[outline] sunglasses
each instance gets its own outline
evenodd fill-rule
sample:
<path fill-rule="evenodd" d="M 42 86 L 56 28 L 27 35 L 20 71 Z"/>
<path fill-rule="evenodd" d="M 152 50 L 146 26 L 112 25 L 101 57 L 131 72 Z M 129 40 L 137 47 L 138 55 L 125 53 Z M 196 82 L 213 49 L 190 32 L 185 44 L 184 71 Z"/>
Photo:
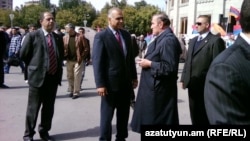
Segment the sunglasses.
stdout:
<path fill-rule="evenodd" d="M 200 22 L 196 22 L 195 25 L 201 26 L 203 24 Z"/>

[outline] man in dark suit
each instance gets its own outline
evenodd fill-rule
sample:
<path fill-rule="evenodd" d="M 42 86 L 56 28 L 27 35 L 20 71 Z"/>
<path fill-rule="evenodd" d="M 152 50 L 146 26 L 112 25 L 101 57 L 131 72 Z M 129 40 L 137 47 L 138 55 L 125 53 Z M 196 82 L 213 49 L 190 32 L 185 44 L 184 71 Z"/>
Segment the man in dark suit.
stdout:
<path fill-rule="evenodd" d="M 20 54 L 21 59 L 27 64 L 28 70 L 28 78 L 29 90 L 28 103 L 26 117 L 26 123 L 25 132 L 23 137 L 24 141 L 32 141 L 35 133 L 34 128 L 35 128 L 39 110 L 42 104 L 41 115 L 41 122 L 38 129 L 41 139 L 47 141 L 51 139 L 48 132 L 51 128 L 52 120 L 54 112 L 54 106 L 58 85 L 61 85 L 62 73 L 63 49 L 63 43 L 62 38 L 52 31 L 55 23 L 55 20 L 53 16 L 50 12 L 45 12 L 41 14 L 40 19 L 41 28 L 33 32 L 28 33 L 25 37 L 22 46 Z"/>
<path fill-rule="evenodd" d="M 0 30 L 0 44 L 1 42 L 0 47 L 0 60 L 1 58 L 0 63 L 0 89 L 3 88 L 10 88 L 4 84 L 4 64 L 3 59 L 4 61 L 4 55 L 6 51 L 7 40 L 6 36 L 5 31 Z"/>
<path fill-rule="evenodd" d="M 193 125 L 197 125 L 204 124 L 204 125 L 209 124 L 206 113 L 205 109 L 204 100 L 204 87 L 206 75 L 209 67 L 213 59 L 221 52 L 225 49 L 225 43 L 221 37 L 214 35 L 209 31 L 210 27 L 210 16 L 202 15 L 197 18 L 196 26 L 199 36 L 195 37 L 189 41 L 189 45 L 186 62 L 185 63 L 181 78 L 182 85 L 183 89 L 188 88 L 189 103 L 191 119 Z"/>
<path fill-rule="evenodd" d="M 92 58 L 95 80 L 96 85 L 97 89 L 97 93 L 101 96 L 101 111 L 100 136 L 99 141 L 111 141 L 112 129 L 112 120 L 115 108 L 116 110 L 117 124 L 117 128 L 116 141 L 125 141 L 128 135 L 128 124 L 130 103 L 131 91 L 138 85 L 137 76 L 134 57 L 131 45 L 131 37 L 129 33 L 123 29 L 123 15 L 122 11 L 118 8 L 111 8 L 108 12 L 108 21 L 109 25 L 106 29 L 101 31 L 96 34 L 94 40 Z"/>
<path fill-rule="evenodd" d="M 177 38 L 172 31 L 170 27 L 170 21 L 167 15 L 162 13 L 163 14 L 157 14 L 152 17 L 151 24 L 152 33 L 154 37 L 149 43 L 148 47 L 146 50 L 145 58 L 141 59 L 137 62 L 142 69 L 140 82 L 131 125 L 133 131 L 136 132 L 141 133 L 141 125 L 178 125 L 179 123 L 177 103 L 177 80 L 179 61 L 179 57 L 181 53 L 181 47 Z"/>
<path fill-rule="evenodd" d="M 250 18 L 250 11 L 249 13 L 250 5 L 250 0 L 244 0 L 241 7 L 240 18 L 240 24 L 242 28 L 242 33 L 240 33 L 233 45 L 220 54 L 212 63 L 210 67 L 206 78 L 204 98 L 205 98 L 205 106 L 210 124 L 225 124 L 246 125 L 250 125 L 250 87 L 250 74 L 249 76 L 250 68 Z"/>

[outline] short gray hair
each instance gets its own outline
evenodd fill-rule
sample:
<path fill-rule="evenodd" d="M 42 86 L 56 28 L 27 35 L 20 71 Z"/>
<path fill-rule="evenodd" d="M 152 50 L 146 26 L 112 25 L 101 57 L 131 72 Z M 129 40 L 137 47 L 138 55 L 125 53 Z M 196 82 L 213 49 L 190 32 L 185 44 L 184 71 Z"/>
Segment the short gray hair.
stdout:
<path fill-rule="evenodd" d="M 71 23 L 69 23 L 64 27 L 72 28 L 70 29 L 75 29 L 75 25 Z"/>

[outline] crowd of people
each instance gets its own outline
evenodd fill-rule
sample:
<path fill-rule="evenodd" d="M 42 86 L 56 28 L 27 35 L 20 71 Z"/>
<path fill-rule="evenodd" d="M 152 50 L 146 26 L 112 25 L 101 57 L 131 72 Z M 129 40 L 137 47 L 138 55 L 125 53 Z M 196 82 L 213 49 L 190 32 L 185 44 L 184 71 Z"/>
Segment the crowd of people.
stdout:
<path fill-rule="evenodd" d="M 107 19 L 108 23 L 107 28 L 97 33 L 94 38 L 92 54 L 90 56 L 90 41 L 84 36 L 85 28 L 79 28 L 77 32 L 72 22 L 65 25 L 66 34 L 64 35 L 54 32 L 55 20 L 53 14 L 49 12 L 45 12 L 40 15 L 41 28 L 37 29 L 33 25 L 29 26 L 29 32 L 23 36 L 18 33 L 16 28 L 11 28 L 12 38 L 1 29 L 0 33 L 2 60 L 7 56 L 18 56 L 20 60 L 20 66 L 29 86 L 25 130 L 23 137 L 24 141 L 33 141 L 38 114 L 41 107 L 41 120 L 38 129 L 41 139 L 48 141 L 52 139 L 49 133 L 52 126 L 54 107 L 58 85 L 61 85 L 63 65 L 63 60 L 67 61 L 66 65 L 69 96 L 73 99 L 77 99 L 81 90 L 82 80 L 85 74 L 85 67 L 92 59 L 96 90 L 101 99 L 100 106 L 100 141 L 112 141 L 112 119 L 116 110 L 116 141 L 125 141 L 128 136 L 128 126 L 131 126 L 133 132 L 141 133 L 144 125 L 179 125 L 178 104 L 178 73 L 180 57 L 183 51 L 182 44 L 187 44 L 174 34 L 170 26 L 170 18 L 164 13 L 159 13 L 152 15 L 151 23 L 152 35 L 148 42 L 143 34 L 136 37 L 123 28 L 124 22 L 123 11 L 119 8 L 114 7 L 108 10 Z M 248 91 L 250 87 L 249 63 L 250 47 L 250 14 L 248 10 L 250 6 L 250 1 L 244 0 L 241 8 L 240 23 L 242 27 L 242 31 L 234 42 L 226 50 L 226 44 L 220 36 L 214 35 L 210 32 L 210 17 L 203 15 L 198 16 L 195 25 L 199 35 L 191 39 L 188 43 L 188 49 L 186 53 L 183 71 L 180 80 L 183 90 L 187 87 L 191 121 L 193 125 L 214 125 L 218 124 L 241 125 L 250 125 L 249 95 Z M 4 83 L 4 73 L 8 73 L 10 66 L 1 61 L 0 82 L 1 88 L 9 88 Z M 131 102 L 133 100 L 134 108 L 131 124 L 129 125 L 129 118 Z M 141 69 L 141 76 L 137 79 L 137 64 Z M 133 90 L 138 87 L 137 95 Z"/>

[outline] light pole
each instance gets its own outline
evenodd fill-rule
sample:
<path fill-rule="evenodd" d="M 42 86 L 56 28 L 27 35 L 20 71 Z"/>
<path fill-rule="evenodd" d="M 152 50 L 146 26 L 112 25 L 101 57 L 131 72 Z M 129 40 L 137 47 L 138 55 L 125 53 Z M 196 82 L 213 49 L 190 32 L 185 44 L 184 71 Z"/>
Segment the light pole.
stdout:
<path fill-rule="evenodd" d="M 14 14 L 9 14 L 9 15 L 11 22 L 11 27 L 13 27 L 13 24 Z"/>
<path fill-rule="evenodd" d="M 89 17 L 89 14 L 84 14 L 84 18 L 83 23 L 84 23 L 84 27 L 86 27 L 87 23 L 87 17 Z"/>

